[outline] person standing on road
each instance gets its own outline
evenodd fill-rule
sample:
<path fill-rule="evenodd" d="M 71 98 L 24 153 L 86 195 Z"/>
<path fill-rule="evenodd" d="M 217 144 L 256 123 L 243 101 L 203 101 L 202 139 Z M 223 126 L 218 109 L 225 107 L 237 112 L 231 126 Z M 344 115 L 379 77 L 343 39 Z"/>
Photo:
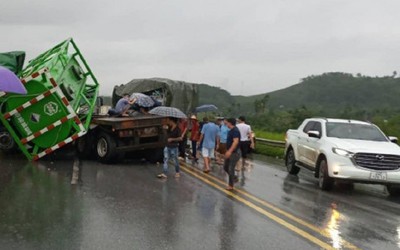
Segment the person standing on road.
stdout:
<path fill-rule="evenodd" d="M 239 129 L 240 133 L 240 142 L 239 144 L 241 152 L 243 166 L 244 164 L 244 163 L 247 158 L 248 153 L 250 149 L 250 148 L 254 148 L 254 143 L 251 132 L 251 126 L 245 123 L 245 117 L 241 115 L 238 119 L 238 124 L 235 126 Z"/>
<path fill-rule="evenodd" d="M 167 119 L 168 127 L 168 135 L 167 144 L 165 148 L 164 149 L 164 153 L 163 172 L 156 177 L 161 178 L 167 178 L 168 168 L 168 162 L 171 158 L 173 160 L 175 167 L 175 176 L 176 178 L 180 177 L 180 173 L 178 155 L 179 154 L 178 149 L 179 143 L 182 139 L 181 134 L 181 132 L 177 124 L 178 121 L 177 118 L 170 117 Z"/>
<path fill-rule="evenodd" d="M 199 141 L 200 133 L 199 128 L 199 124 L 196 116 L 192 114 L 191 119 L 191 133 L 190 138 L 191 142 L 192 154 L 193 159 L 196 163 L 198 161 L 197 154 L 197 142 Z"/>
<path fill-rule="evenodd" d="M 214 152 L 218 138 L 218 133 L 219 129 L 217 125 L 215 123 L 211 122 L 207 122 L 207 123 L 203 125 L 201 132 L 200 140 L 199 140 L 198 144 L 202 143 L 202 154 L 204 161 L 204 168 L 203 172 L 208 173 L 210 172 L 210 169 L 211 157 L 214 156 Z"/>
<path fill-rule="evenodd" d="M 239 144 L 240 140 L 240 133 L 239 129 L 235 126 L 236 124 L 236 119 L 232 118 L 228 118 L 226 122 L 227 127 L 230 129 L 227 135 L 227 140 L 226 144 L 227 150 L 225 154 L 224 170 L 228 175 L 228 185 L 227 190 L 233 190 L 234 182 L 238 181 L 238 177 L 235 174 L 235 167 L 240 158 Z"/>
<path fill-rule="evenodd" d="M 202 121 L 199 124 L 199 129 L 200 133 L 201 133 L 203 126 L 208 123 L 209 119 L 208 121 L 208 117 L 203 117 Z M 201 154 L 202 152 L 202 144 L 203 144 L 202 140 L 199 139 L 200 144 L 199 142 L 197 145 L 197 149 Z"/>
<path fill-rule="evenodd" d="M 181 132 L 181 136 L 182 140 L 179 143 L 179 159 L 184 160 L 185 160 L 186 156 L 186 152 L 187 138 L 188 122 L 187 119 L 180 119 L 178 126 Z"/>
<path fill-rule="evenodd" d="M 217 159 L 217 164 L 223 165 L 224 161 L 224 156 L 227 150 L 226 144 L 228 132 L 229 132 L 229 129 L 226 124 L 226 119 L 222 118 L 220 118 L 219 121 L 220 124 L 219 129 L 219 140 Z"/>

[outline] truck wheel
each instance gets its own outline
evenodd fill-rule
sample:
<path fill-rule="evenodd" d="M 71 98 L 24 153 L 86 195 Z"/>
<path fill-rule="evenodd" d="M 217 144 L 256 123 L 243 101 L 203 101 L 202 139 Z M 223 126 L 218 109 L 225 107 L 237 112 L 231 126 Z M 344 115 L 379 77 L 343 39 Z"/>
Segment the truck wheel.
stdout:
<path fill-rule="evenodd" d="M 286 163 L 287 171 L 290 173 L 288 174 L 297 175 L 299 173 L 300 169 L 300 168 L 295 165 L 296 163 L 295 157 L 293 149 L 289 149 L 287 153 L 286 159 Z"/>
<path fill-rule="evenodd" d="M 3 128 L 0 128 L 0 148 L 3 152 L 8 153 L 15 153 L 17 150 L 17 146 L 13 138 L 10 133 Z"/>
<path fill-rule="evenodd" d="M 89 140 L 88 136 L 86 134 L 85 136 L 78 138 L 75 144 L 76 152 L 79 158 L 84 159 L 90 159 L 93 154 L 93 147 L 92 140 Z"/>
<path fill-rule="evenodd" d="M 319 166 L 319 186 L 322 190 L 326 190 L 327 191 L 332 189 L 334 184 L 334 180 L 333 178 L 329 176 L 327 163 L 325 159 L 322 159 Z"/>
<path fill-rule="evenodd" d="M 116 146 L 116 142 L 114 138 L 111 136 L 105 133 L 100 133 L 98 137 L 97 136 L 96 151 L 97 157 L 100 162 L 107 163 L 111 163 L 116 160 L 117 154 Z"/>
<path fill-rule="evenodd" d="M 390 196 L 396 197 L 400 196 L 400 186 L 398 185 L 391 185 L 389 183 L 386 187 L 387 190 Z"/>

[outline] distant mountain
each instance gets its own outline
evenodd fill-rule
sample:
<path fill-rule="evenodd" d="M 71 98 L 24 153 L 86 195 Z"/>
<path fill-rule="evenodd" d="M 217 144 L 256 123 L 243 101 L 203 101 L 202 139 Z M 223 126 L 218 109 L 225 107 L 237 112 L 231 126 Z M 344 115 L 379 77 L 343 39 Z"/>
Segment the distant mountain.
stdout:
<path fill-rule="evenodd" d="M 227 91 L 219 87 L 216 87 L 205 84 L 198 84 L 199 96 L 199 105 L 206 104 L 215 104 L 219 109 L 218 113 L 224 115 L 252 115 L 256 114 L 256 102 L 264 103 L 263 111 L 284 111 L 300 109 L 312 110 L 314 114 L 320 114 L 325 116 L 341 114 L 345 111 L 364 113 L 370 113 L 370 111 L 381 111 L 393 113 L 400 110 L 400 79 L 394 76 L 374 77 L 363 76 L 359 74 L 356 76 L 347 73 L 333 72 L 320 75 L 303 78 L 299 83 L 283 89 L 251 96 L 233 96 Z M 105 103 L 109 103 L 108 98 Z"/>
<path fill-rule="evenodd" d="M 342 73 L 326 73 L 318 76 L 311 76 L 303 79 L 300 83 L 287 88 L 269 93 L 269 105 L 271 109 L 276 109 L 280 108 L 289 109 L 298 108 L 302 106 L 311 107 L 315 109 L 325 110 L 331 112 L 348 108 L 360 110 L 391 109 L 400 107 L 400 79 L 392 77 L 376 77 L 354 76 L 350 74 Z"/>
<path fill-rule="evenodd" d="M 373 77 L 363 76 L 359 74 L 356 76 L 346 73 L 325 73 L 321 75 L 306 77 L 299 83 L 284 89 L 252 96 L 232 96 L 226 91 L 216 87 L 201 84 L 199 104 L 212 103 L 218 106 L 223 111 L 233 110 L 238 111 L 233 113 L 251 114 L 255 114 L 255 101 L 260 100 L 267 95 L 266 109 L 271 110 L 290 110 L 305 107 L 327 115 L 332 114 L 337 114 L 345 109 L 369 111 L 374 110 L 398 110 L 400 107 L 400 79 L 393 76 L 379 77 Z"/>

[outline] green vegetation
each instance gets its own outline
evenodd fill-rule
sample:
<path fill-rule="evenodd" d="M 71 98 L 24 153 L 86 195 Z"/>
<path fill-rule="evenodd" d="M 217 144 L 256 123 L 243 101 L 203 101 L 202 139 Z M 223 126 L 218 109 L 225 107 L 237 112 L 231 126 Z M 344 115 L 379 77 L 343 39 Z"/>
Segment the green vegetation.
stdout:
<path fill-rule="evenodd" d="M 253 129 L 254 132 L 257 138 L 261 138 L 273 140 L 280 141 L 284 141 L 285 139 L 285 134 L 283 133 L 275 133 L 261 130 L 257 129 Z"/>
<path fill-rule="evenodd" d="M 310 117 L 329 117 L 365 120 L 370 121 L 380 126 L 385 133 L 400 137 L 400 78 L 396 78 L 396 74 L 380 77 L 370 77 L 359 74 L 355 76 L 347 73 L 333 72 L 315 76 L 309 76 L 302 79 L 300 83 L 287 88 L 272 92 L 251 96 L 229 96 L 226 91 L 219 88 L 203 86 L 199 91 L 200 99 L 200 104 L 213 103 L 219 107 L 222 115 L 236 117 L 240 115 L 245 115 L 252 126 L 256 130 L 282 134 L 289 128 L 297 128 L 304 119 Z M 268 134 L 264 137 L 272 139 Z M 257 132 L 257 136 L 263 135 Z"/>
<path fill-rule="evenodd" d="M 261 154 L 273 157 L 283 158 L 284 153 L 284 149 L 283 148 L 273 147 L 265 145 L 257 145 L 256 148 L 255 153 L 260 154 Z"/>

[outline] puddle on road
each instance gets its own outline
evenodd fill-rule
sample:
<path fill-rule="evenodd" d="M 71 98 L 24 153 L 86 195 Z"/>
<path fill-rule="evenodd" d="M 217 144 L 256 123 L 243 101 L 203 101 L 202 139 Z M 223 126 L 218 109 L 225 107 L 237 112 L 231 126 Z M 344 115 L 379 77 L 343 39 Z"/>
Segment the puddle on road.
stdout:
<path fill-rule="evenodd" d="M 41 248 L 41 244 L 47 243 L 47 248 L 53 244 L 57 246 L 63 245 L 74 248 L 73 243 L 65 239 L 71 239 L 71 236 L 79 238 L 79 228 L 82 228 L 81 221 L 82 221 L 81 214 L 82 207 L 81 200 L 77 196 L 76 189 L 72 189 L 67 177 L 66 176 L 71 175 L 74 183 L 79 183 L 79 171 L 71 174 L 72 166 L 72 162 L 65 162 L 61 164 L 49 162 L 32 162 L 22 159 L 7 157 L 7 159 L 2 158 L 0 168 L 0 245 L 7 248 Z M 76 167 L 79 169 L 78 161 Z M 58 169 L 54 172 L 52 169 Z"/>

